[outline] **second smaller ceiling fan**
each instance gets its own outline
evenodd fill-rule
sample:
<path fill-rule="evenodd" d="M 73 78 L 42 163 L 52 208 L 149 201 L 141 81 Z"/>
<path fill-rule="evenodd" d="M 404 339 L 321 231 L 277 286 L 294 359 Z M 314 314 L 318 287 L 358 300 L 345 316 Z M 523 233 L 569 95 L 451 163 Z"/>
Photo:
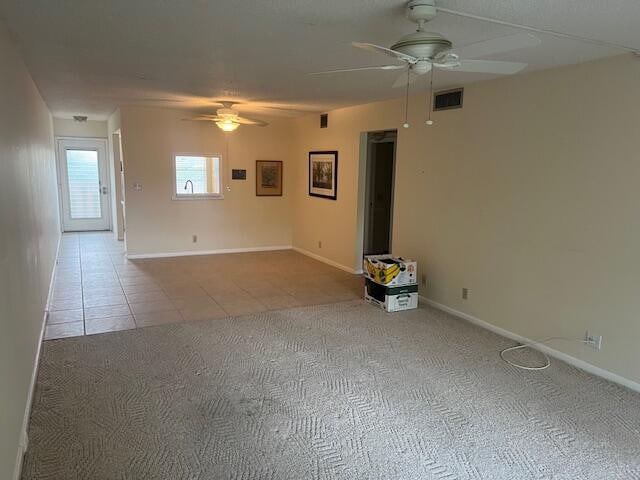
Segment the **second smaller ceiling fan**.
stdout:
<path fill-rule="evenodd" d="M 187 119 L 185 120 L 204 121 L 215 123 L 220 129 L 226 132 L 230 132 L 235 130 L 241 125 L 249 125 L 263 127 L 269 125 L 266 122 L 241 116 L 233 109 L 233 105 L 238 102 L 223 101 L 219 102 L 223 107 L 216 110 L 216 114 L 201 114 Z"/>

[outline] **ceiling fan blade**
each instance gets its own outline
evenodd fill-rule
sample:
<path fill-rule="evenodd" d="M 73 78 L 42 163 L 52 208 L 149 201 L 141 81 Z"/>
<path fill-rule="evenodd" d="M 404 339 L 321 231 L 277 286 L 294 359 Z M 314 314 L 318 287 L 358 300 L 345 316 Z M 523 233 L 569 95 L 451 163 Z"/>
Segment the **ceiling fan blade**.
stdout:
<path fill-rule="evenodd" d="M 494 74 L 509 75 L 514 74 L 526 68 L 528 64 L 524 63 L 486 60 L 460 60 L 458 65 L 435 64 L 437 65 L 435 66 L 444 70 L 455 71 Z"/>
<path fill-rule="evenodd" d="M 528 33 L 520 33 L 496 38 L 487 41 L 479 42 L 457 48 L 452 49 L 451 52 L 457 55 L 461 58 L 475 58 L 508 52 L 520 49 L 538 46 L 541 42 L 540 39 Z"/>
<path fill-rule="evenodd" d="M 410 70 L 409 77 L 409 83 L 412 84 L 419 80 L 421 76 L 427 73 L 431 70 L 431 65 L 429 65 L 428 69 L 424 71 L 420 71 L 420 73 L 416 73 L 414 70 Z M 394 83 L 392 84 L 392 88 L 396 88 L 405 87 L 407 83 L 407 76 L 406 72 L 404 72 L 398 76 Z"/>
<path fill-rule="evenodd" d="M 263 127 L 268 125 L 268 123 L 260 120 L 252 119 L 245 117 L 236 116 L 233 120 L 234 121 L 240 124 L 245 125 L 251 125 L 256 126 Z"/>
<path fill-rule="evenodd" d="M 405 69 L 407 65 L 383 65 L 379 66 L 371 66 L 351 68 L 331 70 L 324 71 L 314 72 L 309 73 L 309 75 L 319 75 L 339 73 L 346 72 L 363 71 L 372 70 L 392 70 Z"/>
<path fill-rule="evenodd" d="M 418 59 L 409 55 L 396 51 L 392 50 L 388 48 L 373 44 L 368 43 L 352 42 L 352 46 L 369 51 L 376 53 L 381 53 L 412 64 L 416 63 Z"/>
<path fill-rule="evenodd" d="M 221 119 L 215 115 L 200 115 L 196 116 L 187 118 L 183 118 L 182 120 L 189 121 L 205 121 L 214 122 Z"/>

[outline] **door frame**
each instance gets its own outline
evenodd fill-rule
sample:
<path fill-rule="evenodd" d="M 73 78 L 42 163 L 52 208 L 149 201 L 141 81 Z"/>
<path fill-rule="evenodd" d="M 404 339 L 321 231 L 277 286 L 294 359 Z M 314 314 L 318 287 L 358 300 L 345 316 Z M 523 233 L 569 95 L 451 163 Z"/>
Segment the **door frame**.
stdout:
<path fill-rule="evenodd" d="M 395 131 L 394 148 L 394 159 L 393 168 L 390 213 L 389 246 L 390 253 L 393 251 L 393 235 L 394 213 L 397 161 L 397 155 L 399 135 L 397 128 L 390 128 L 386 129 L 373 130 L 360 133 L 359 150 L 358 198 L 357 218 L 356 247 L 355 251 L 356 257 L 356 272 L 362 273 L 362 261 L 364 257 L 364 244 L 366 236 L 366 230 L 369 224 L 368 211 L 370 172 L 370 163 L 372 151 L 371 145 L 373 142 L 371 136 L 373 134 Z"/>
<path fill-rule="evenodd" d="M 109 167 L 110 159 L 110 152 L 108 139 L 99 137 L 84 137 L 62 136 L 55 136 L 55 147 L 57 184 L 60 221 L 61 232 L 70 231 L 74 231 L 65 229 L 63 202 L 62 176 L 61 141 L 76 141 L 80 142 L 87 141 L 102 143 L 104 147 L 105 155 L 104 161 L 105 165 L 106 177 L 105 181 L 106 185 L 109 189 L 109 199 L 107 202 L 107 207 L 104 213 L 108 219 L 108 229 L 96 231 L 113 231 L 112 210 L 112 204 L 113 196 L 111 180 L 111 172 Z"/>

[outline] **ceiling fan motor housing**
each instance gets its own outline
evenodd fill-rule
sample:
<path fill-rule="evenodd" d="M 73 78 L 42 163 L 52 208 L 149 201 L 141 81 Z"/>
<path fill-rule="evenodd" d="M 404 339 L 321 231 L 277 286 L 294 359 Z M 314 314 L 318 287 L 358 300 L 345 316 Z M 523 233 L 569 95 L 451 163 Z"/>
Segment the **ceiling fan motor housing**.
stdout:
<path fill-rule="evenodd" d="M 404 36 L 396 43 L 389 48 L 414 57 L 420 59 L 433 59 L 437 54 L 452 49 L 452 43 L 441 35 L 435 32 L 418 31 Z"/>
<path fill-rule="evenodd" d="M 407 5 L 407 17 L 412 21 L 416 23 L 421 24 L 429 21 L 436 17 L 437 11 L 435 4 L 435 0 L 410 0 Z"/>

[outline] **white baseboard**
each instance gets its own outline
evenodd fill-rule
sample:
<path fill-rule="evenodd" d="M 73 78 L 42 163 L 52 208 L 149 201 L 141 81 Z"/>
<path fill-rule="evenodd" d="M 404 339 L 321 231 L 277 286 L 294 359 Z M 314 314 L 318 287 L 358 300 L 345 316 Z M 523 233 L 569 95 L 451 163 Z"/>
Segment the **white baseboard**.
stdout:
<path fill-rule="evenodd" d="M 56 253 L 50 280 L 40 331 L 37 350 L 32 372 L 24 415 L 17 455 L 15 462 L 13 480 L 19 480 L 22 472 L 23 457 L 28 447 L 28 429 L 34 392 L 37 379 L 39 363 L 46 323 L 52 298 L 62 236 L 60 235 L 56 249 Z"/>
<path fill-rule="evenodd" d="M 304 255 L 324 263 L 349 273 L 355 274 L 359 274 L 363 273 L 362 270 L 356 270 L 324 257 L 304 249 L 297 247 L 293 247 L 293 250 Z"/>
<path fill-rule="evenodd" d="M 623 386 L 635 391 L 640 392 L 640 383 L 639 383 L 593 365 L 580 359 L 574 357 L 543 344 L 540 344 L 535 347 L 546 354 L 587 372 Z M 535 341 L 492 324 L 473 316 L 429 299 L 420 295 L 419 300 L 424 303 L 493 332 L 497 334 L 511 339 L 520 343 L 534 343 Z"/>
<path fill-rule="evenodd" d="M 237 248 L 227 249 L 205 250 L 190 251 L 168 252 L 149 253 L 137 254 L 127 254 L 127 259 L 139 259 L 162 258 L 187 256 L 223 254 L 257 252 L 268 251 L 289 250 L 293 249 L 291 245 L 284 245 L 282 246 L 271 246 L 259 247 Z"/>

